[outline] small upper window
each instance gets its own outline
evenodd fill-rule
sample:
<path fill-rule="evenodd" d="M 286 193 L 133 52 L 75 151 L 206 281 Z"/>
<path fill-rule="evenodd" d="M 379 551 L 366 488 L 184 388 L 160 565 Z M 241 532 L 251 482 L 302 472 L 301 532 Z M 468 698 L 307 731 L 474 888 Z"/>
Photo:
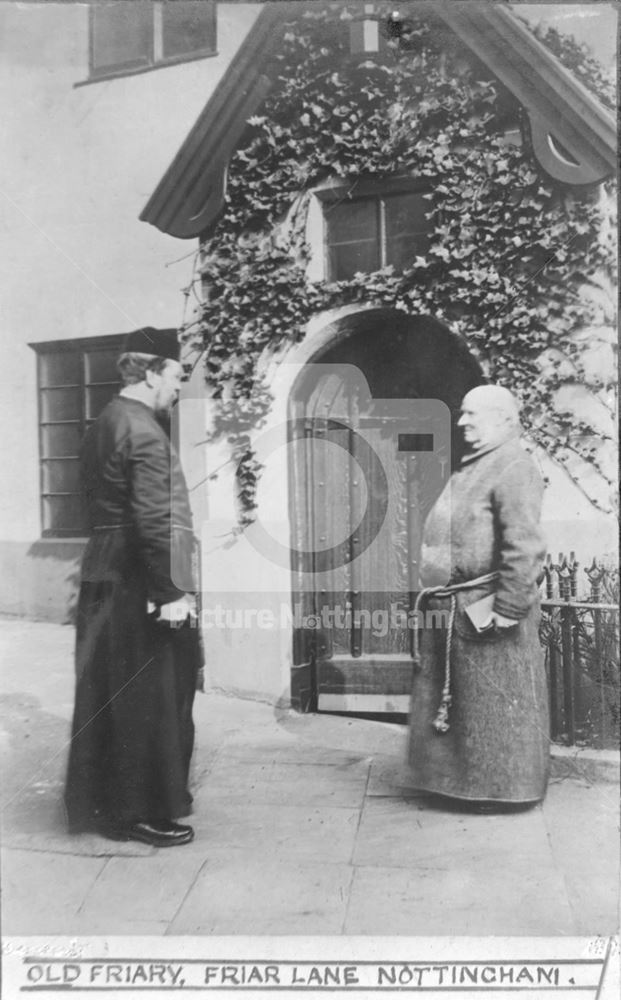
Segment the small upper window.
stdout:
<path fill-rule="evenodd" d="M 328 200 L 324 206 L 326 225 L 327 275 L 330 281 L 350 280 L 356 272 L 367 273 L 392 264 L 398 270 L 408 266 L 417 255 L 424 255 L 429 245 L 429 224 L 425 217 L 429 205 L 422 191 L 369 195 L 357 198 L 344 197 L 337 201 Z"/>
<path fill-rule="evenodd" d="M 97 78 L 122 75 L 179 61 L 216 54 L 216 4 L 210 0 L 133 0 L 119 2 L 97 2 L 90 6 L 90 77 Z"/>
<path fill-rule="evenodd" d="M 204 0 L 193 0 L 193 2 L 179 2 L 179 0 L 168 0 L 162 4 L 162 36 L 163 58 L 166 59 L 194 54 L 198 51 L 215 51 L 215 4 Z"/>
<path fill-rule="evenodd" d="M 151 27 L 152 13 L 147 4 L 141 2 L 131 3 L 96 4 L 90 8 L 91 22 L 91 74 L 97 75 L 116 71 L 129 70 L 149 64 L 152 54 L 152 31 Z"/>

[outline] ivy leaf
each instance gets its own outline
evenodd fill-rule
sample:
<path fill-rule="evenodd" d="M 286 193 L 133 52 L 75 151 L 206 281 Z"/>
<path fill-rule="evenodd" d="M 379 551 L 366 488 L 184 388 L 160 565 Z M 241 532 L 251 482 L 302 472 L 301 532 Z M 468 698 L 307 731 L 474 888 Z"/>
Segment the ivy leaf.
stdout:
<path fill-rule="evenodd" d="M 385 305 L 444 318 L 467 342 L 489 378 L 509 383 L 522 398 L 524 415 L 534 437 L 552 453 L 560 447 L 542 418 L 550 411 L 558 373 L 542 374 L 536 358 L 550 342 L 579 365 L 579 352 L 571 334 L 592 321 L 589 305 L 576 293 L 579 286 L 599 274 L 614 273 L 614 240 L 598 242 L 603 211 L 587 197 L 563 206 L 556 202 L 556 188 L 543 182 L 526 148 L 507 150 L 501 130 L 503 102 L 493 81 L 477 81 L 467 57 L 432 43 L 428 28 L 422 28 L 415 55 L 352 65 L 335 26 L 344 13 L 316 7 L 297 33 L 288 31 L 277 55 L 275 87 L 249 124 L 262 130 L 243 142 L 230 162 L 224 214 L 203 247 L 199 271 L 203 278 L 199 327 L 209 351 L 204 373 L 216 410 L 213 435 L 227 437 L 236 457 L 240 532 L 254 519 L 260 470 L 246 432 L 264 425 L 272 396 L 259 374 L 269 351 L 303 340 L 308 320 L 321 312 L 355 303 Z M 397 170 L 425 180 L 431 248 L 397 271 L 389 267 L 334 283 L 309 278 L 305 270 L 311 257 L 305 234 L 311 187 L 327 177 L 342 177 L 349 183 L 367 174 L 381 179 Z M 566 435 L 575 449 L 576 419 L 568 414 Z M 576 73 L 588 72 L 582 56 L 572 51 Z M 425 269 L 434 280 L 420 281 Z"/>

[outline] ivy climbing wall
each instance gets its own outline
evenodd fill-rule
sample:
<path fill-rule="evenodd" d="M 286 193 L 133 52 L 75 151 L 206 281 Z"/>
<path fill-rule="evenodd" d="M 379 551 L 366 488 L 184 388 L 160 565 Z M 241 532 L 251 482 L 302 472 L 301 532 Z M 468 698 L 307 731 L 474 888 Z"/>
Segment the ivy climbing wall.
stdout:
<path fill-rule="evenodd" d="M 277 83 L 254 118 L 229 166 L 225 212 L 201 245 L 195 270 L 199 306 L 185 329 L 185 338 L 203 353 L 205 379 L 215 406 L 211 437 L 229 438 L 236 466 L 240 526 L 252 521 L 260 470 L 250 440 L 271 409 L 271 388 L 265 376 L 265 358 L 304 339 L 309 321 L 340 307 L 385 305 L 438 318 L 463 337 L 490 380 L 510 387 L 519 396 L 528 442 L 562 467 L 589 503 L 606 514 L 613 510 L 616 493 L 615 394 L 615 196 L 612 183 L 580 191 L 553 182 L 543 175 L 531 154 L 525 117 L 513 98 L 465 48 L 459 40 L 429 15 L 411 24 L 400 45 L 388 39 L 382 59 L 351 60 L 347 22 L 353 12 L 317 10 L 293 21 L 270 71 Z M 316 263 L 321 250 L 309 237 L 309 214 L 317 187 L 337 179 L 352 193 L 360 180 L 382 180 L 404 174 L 424 181 L 428 196 L 429 247 L 400 270 L 388 267 L 344 281 L 328 282 Z M 540 39 L 607 107 L 614 107 L 614 92 L 599 67 L 578 44 L 550 30 Z"/>

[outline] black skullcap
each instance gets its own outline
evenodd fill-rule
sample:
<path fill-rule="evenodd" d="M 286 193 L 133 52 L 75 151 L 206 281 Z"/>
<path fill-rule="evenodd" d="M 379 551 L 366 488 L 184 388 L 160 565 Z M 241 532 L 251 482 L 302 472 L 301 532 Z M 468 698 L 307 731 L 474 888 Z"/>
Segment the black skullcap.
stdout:
<path fill-rule="evenodd" d="M 179 361 L 180 347 L 176 329 L 157 329 L 149 327 L 144 327 L 127 334 L 124 346 L 124 352 L 138 353 L 151 355 Z"/>

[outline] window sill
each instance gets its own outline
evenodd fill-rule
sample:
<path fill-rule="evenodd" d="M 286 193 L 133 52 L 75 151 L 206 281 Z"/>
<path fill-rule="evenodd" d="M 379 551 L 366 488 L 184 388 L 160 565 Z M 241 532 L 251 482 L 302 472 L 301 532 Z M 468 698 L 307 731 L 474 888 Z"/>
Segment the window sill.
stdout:
<path fill-rule="evenodd" d="M 202 59 L 215 57 L 220 53 L 216 50 L 206 50 L 186 55 L 171 57 L 146 66 L 116 70 L 90 76 L 88 79 L 76 82 L 72 87 L 77 88 L 108 81 L 142 74 Z"/>

